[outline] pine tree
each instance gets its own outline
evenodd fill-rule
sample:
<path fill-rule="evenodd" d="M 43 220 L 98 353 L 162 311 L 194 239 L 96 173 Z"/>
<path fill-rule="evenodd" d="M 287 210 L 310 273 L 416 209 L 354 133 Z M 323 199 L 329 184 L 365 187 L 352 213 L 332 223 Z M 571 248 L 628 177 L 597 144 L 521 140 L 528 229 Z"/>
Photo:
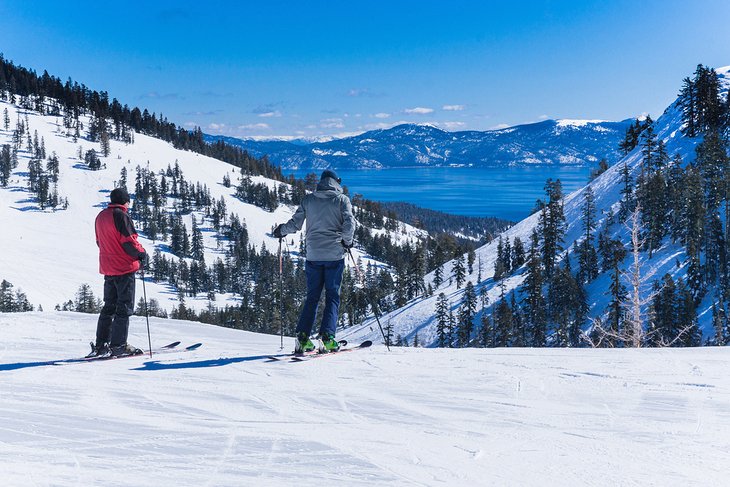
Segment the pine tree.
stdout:
<path fill-rule="evenodd" d="M 455 279 L 457 285 L 457 289 L 460 289 L 465 279 L 465 272 L 464 257 L 462 253 L 455 258 L 452 270 L 453 274 L 453 278 Z"/>
<path fill-rule="evenodd" d="M 522 312 L 517 303 L 515 292 L 512 292 L 510 299 L 510 307 L 512 314 L 512 320 L 513 324 L 512 329 L 512 346 L 519 347 L 526 347 L 528 341 L 527 330 L 525 320 Z"/>
<path fill-rule="evenodd" d="M 0 285 L 0 312 L 7 313 L 15 311 L 14 305 L 13 286 L 11 283 L 3 279 Z"/>
<path fill-rule="evenodd" d="M 677 153 L 672 160 L 667 171 L 667 199 L 670 210 L 668 223 L 669 227 L 669 232 L 674 243 L 681 238 L 682 230 L 680 223 L 682 217 L 683 189 L 684 170 L 682 166 L 682 157 Z"/>
<path fill-rule="evenodd" d="M 630 152 L 638 145 L 639 137 L 644 128 L 640 121 L 636 119 L 633 124 L 628 127 L 624 138 L 619 145 L 622 155 L 626 155 Z"/>
<path fill-rule="evenodd" d="M 687 76 L 683 81 L 683 85 L 679 95 L 682 112 L 683 124 L 682 133 L 686 136 L 691 138 L 696 136 L 698 131 L 696 125 L 697 118 L 696 111 L 696 88 L 694 82 Z"/>
<path fill-rule="evenodd" d="M 623 186 L 620 192 L 622 196 L 620 203 L 620 208 L 618 214 L 619 219 L 623 221 L 634 209 L 636 205 L 636 200 L 633 187 L 633 179 L 628 165 L 625 161 L 621 170 Z"/>
<path fill-rule="evenodd" d="M 434 287 L 437 288 L 442 284 L 443 280 L 443 266 L 439 264 L 434 271 Z"/>
<path fill-rule="evenodd" d="M 525 262 L 525 252 L 523 243 L 519 237 L 515 237 L 514 242 L 512 247 L 511 268 L 515 270 L 522 266 Z"/>
<path fill-rule="evenodd" d="M 197 223 L 195 216 L 193 214 L 192 219 L 192 232 L 191 253 L 191 257 L 197 261 L 203 263 L 204 261 L 204 246 L 202 234 Z"/>
<path fill-rule="evenodd" d="M 89 285 L 87 284 L 82 284 L 76 294 L 74 302 L 74 311 L 86 313 L 98 313 L 101 308 L 100 304 L 94 295 Z"/>
<path fill-rule="evenodd" d="M 465 288 L 462 304 L 459 311 L 459 317 L 458 330 L 457 334 L 458 338 L 458 343 L 460 347 L 467 347 L 470 343 L 473 330 L 473 320 L 476 314 L 477 306 L 477 297 L 472 282 L 468 281 Z"/>
<path fill-rule="evenodd" d="M 0 186 L 5 187 L 8 185 L 11 173 L 13 168 L 12 164 L 11 149 L 9 144 L 4 144 L 0 150 Z"/>
<path fill-rule="evenodd" d="M 642 226 L 646 229 L 645 236 L 645 243 L 648 248 L 649 258 L 651 258 L 654 250 L 660 246 L 662 241 L 668 230 L 667 218 L 669 211 L 669 203 L 667 200 L 668 189 L 663 173 L 657 170 L 650 173 L 646 179 L 642 193 L 643 197 L 639 204 L 641 211 Z"/>
<path fill-rule="evenodd" d="M 665 274 L 662 280 L 661 284 L 655 282 L 650 312 L 650 327 L 649 340 L 650 344 L 657 345 L 669 344 L 674 340 L 680 331 L 681 325 L 678 320 L 679 305 L 675 283 L 670 274 Z"/>
<path fill-rule="evenodd" d="M 557 267 L 549 283 L 548 295 L 550 320 L 556 325 L 556 344 L 560 346 L 577 346 L 580 338 L 580 327 L 583 323 L 587 309 L 585 301 L 585 294 L 582 287 L 572 275 L 569 259 L 566 258 L 563 266 Z"/>
<path fill-rule="evenodd" d="M 84 156 L 84 160 L 88 167 L 92 170 L 97 170 L 101 168 L 101 162 L 94 149 L 91 149 L 86 152 Z"/>
<path fill-rule="evenodd" d="M 715 332 L 714 339 L 714 345 L 723 346 L 730 344 L 730 329 L 728 326 L 727 314 L 724 306 L 722 302 L 714 302 L 712 309 L 712 318 L 713 328 Z"/>
<path fill-rule="evenodd" d="M 496 306 L 494 317 L 494 346 L 499 347 L 506 347 L 511 344 L 513 327 L 513 318 L 512 311 L 505 298 L 503 293 L 500 299 Z"/>
<path fill-rule="evenodd" d="M 531 244 L 528 255 L 526 276 L 522 287 L 520 291 L 524 297 L 522 301 L 526 321 L 527 345 L 535 347 L 545 346 L 547 334 L 547 308 L 543 292 L 543 271 L 539 248 L 539 238 L 535 230 L 531 237 Z"/>
<path fill-rule="evenodd" d="M 542 243 L 542 259 L 546 277 L 550 278 L 552 274 L 558 254 L 563 250 L 562 244 L 565 231 L 565 219 L 563 207 L 562 192 L 562 185 L 559 179 L 555 181 L 548 179 L 545 185 L 545 189 L 548 201 L 540 216 L 539 225 Z"/>
<path fill-rule="evenodd" d="M 698 325 L 695 301 L 692 291 L 681 281 L 677 289 L 678 304 L 678 308 L 677 312 L 678 320 L 682 327 L 682 333 L 680 337 L 678 334 L 678 346 L 699 346 L 701 341 L 701 333 Z"/>
<path fill-rule="evenodd" d="M 480 346 L 485 348 L 494 346 L 493 341 L 492 324 L 489 316 L 486 312 L 482 312 L 481 319 L 481 326 L 480 330 L 479 335 Z"/>
<path fill-rule="evenodd" d="M 578 280 L 582 283 L 586 283 L 590 282 L 598 276 L 598 258 L 596 250 L 593 243 L 593 233 L 596 227 L 595 218 L 595 208 L 594 193 L 589 185 L 584 193 L 584 203 L 582 217 L 584 231 L 583 238 L 579 245 L 577 250 L 579 266 Z"/>
<path fill-rule="evenodd" d="M 46 164 L 46 170 L 51 178 L 52 182 L 57 183 L 59 178 L 59 159 L 54 151 L 51 156 L 48 160 Z"/>
<path fill-rule="evenodd" d="M 470 276 L 473 272 L 473 267 L 476 259 L 476 255 L 474 250 L 473 248 L 469 248 L 467 255 L 467 271 Z"/>
<path fill-rule="evenodd" d="M 498 240 L 497 251 L 497 255 L 495 260 L 494 269 L 494 275 L 493 277 L 495 281 L 502 279 L 506 275 L 508 271 L 508 267 L 505 263 L 505 253 L 504 244 L 501 234 Z"/>
<path fill-rule="evenodd" d="M 436 305 L 436 322 L 437 342 L 439 347 L 446 347 L 449 341 L 449 312 L 450 306 L 447 298 L 444 293 L 440 293 L 437 298 Z"/>
<path fill-rule="evenodd" d="M 612 347 L 622 344 L 618 339 L 619 334 L 623 330 L 625 318 L 624 307 L 627 297 L 627 291 L 622 282 L 621 264 L 626 256 L 626 251 L 621 240 L 610 240 L 607 244 L 607 254 L 611 256 L 608 264 L 611 270 L 609 290 L 608 294 L 611 298 L 608 306 L 607 331 L 608 335 L 605 343 Z"/>
<path fill-rule="evenodd" d="M 695 304 L 699 304 L 705 292 L 703 273 L 701 261 L 701 254 L 702 244 L 705 237 L 705 200 L 702 189 L 702 179 L 698 169 L 693 166 L 688 166 L 684 177 L 683 212 L 680 222 L 683 231 L 682 240 L 685 246 L 688 264 L 687 271 L 687 284 L 695 299 Z"/>

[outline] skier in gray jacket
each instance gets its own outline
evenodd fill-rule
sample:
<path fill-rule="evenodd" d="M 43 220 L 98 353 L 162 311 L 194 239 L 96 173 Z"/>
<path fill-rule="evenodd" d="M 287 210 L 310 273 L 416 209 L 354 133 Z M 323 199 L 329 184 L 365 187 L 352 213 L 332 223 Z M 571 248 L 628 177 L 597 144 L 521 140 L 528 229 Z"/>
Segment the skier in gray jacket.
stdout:
<path fill-rule="evenodd" d="M 335 351 L 339 349 L 335 336 L 340 299 L 340 288 L 345 264 L 344 253 L 352 247 L 355 227 L 355 221 L 350 200 L 342 191 L 341 180 L 333 170 L 325 170 L 322 174 L 315 192 L 306 195 L 295 213 L 289 221 L 276 227 L 272 235 L 277 238 L 282 238 L 286 235 L 300 230 L 306 219 L 306 230 L 305 234 L 307 294 L 296 329 L 297 337 L 295 348 L 296 353 L 314 350 L 315 346 L 310 339 L 319 300 L 323 287 L 326 291 L 325 300 L 325 307 L 319 332 L 320 350 L 324 352 Z"/>

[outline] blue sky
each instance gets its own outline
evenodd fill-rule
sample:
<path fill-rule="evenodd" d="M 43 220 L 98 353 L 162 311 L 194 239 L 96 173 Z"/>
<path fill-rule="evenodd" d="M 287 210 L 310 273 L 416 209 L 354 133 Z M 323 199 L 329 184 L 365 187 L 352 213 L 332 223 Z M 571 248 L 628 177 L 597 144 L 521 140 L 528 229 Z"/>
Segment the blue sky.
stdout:
<path fill-rule="evenodd" d="M 407 122 L 433 124 L 447 130 L 481 130 L 554 118 L 618 120 L 647 113 L 655 117 L 676 97 L 682 78 L 692 73 L 699 62 L 714 67 L 730 65 L 730 2 L 723 0 L 673 1 L 439 1 L 240 1 L 120 1 L 116 2 L 3 0 L 0 4 L 0 53 L 17 64 L 81 82 L 93 89 L 104 90 L 124 103 L 148 108 L 185 127 L 201 126 L 205 132 L 244 137 L 293 137 L 340 136 Z"/>

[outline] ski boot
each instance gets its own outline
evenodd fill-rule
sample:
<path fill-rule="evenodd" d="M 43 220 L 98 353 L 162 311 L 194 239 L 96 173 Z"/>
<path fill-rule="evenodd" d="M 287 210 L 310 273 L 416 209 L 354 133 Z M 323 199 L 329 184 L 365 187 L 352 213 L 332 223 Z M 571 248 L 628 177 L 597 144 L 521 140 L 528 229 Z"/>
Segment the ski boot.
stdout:
<path fill-rule="evenodd" d="M 107 343 L 103 343 L 99 345 L 94 344 L 94 342 L 90 342 L 91 352 L 84 358 L 105 357 L 111 355 L 111 351 Z"/>
<path fill-rule="evenodd" d="M 119 346 L 112 346 L 110 350 L 111 350 L 111 357 L 122 357 L 142 354 L 143 352 L 142 350 L 127 344 Z"/>
<path fill-rule="evenodd" d="M 335 339 L 335 335 L 326 335 L 320 338 L 320 342 L 319 353 L 326 353 L 335 352 L 339 351 L 340 347 L 340 343 Z"/>
<path fill-rule="evenodd" d="M 311 341 L 306 333 L 303 332 L 298 334 L 297 339 L 295 343 L 295 347 L 294 354 L 302 354 L 306 352 L 312 351 L 315 349 L 315 345 Z"/>

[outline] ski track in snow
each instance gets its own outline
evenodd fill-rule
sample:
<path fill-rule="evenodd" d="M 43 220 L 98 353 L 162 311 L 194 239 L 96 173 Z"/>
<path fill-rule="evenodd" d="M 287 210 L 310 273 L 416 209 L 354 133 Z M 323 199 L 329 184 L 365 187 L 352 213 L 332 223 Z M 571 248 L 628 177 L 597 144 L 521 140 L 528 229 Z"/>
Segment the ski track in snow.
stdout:
<path fill-rule="evenodd" d="M 559 349 L 386 349 L 381 345 L 326 360 L 298 363 L 266 363 L 265 355 L 279 353 L 279 338 L 182 321 L 151 319 L 153 346 L 179 339 L 185 344 L 201 341 L 205 344 L 196 351 L 102 362 L 44 366 L 40 362 L 82 355 L 95 330 L 96 316 L 72 313 L 0 314 L 0 459 L 0 477 L 7 486 L 147 485 L 164 486 L 302 485 L 393 486 L 470 485 L 723 485 L 730 456 L 730 397 L 726 367 L 729 348 L 624 350 Z M 132 317 L 130 344 L 146 343 L 145 319 Z"/>

